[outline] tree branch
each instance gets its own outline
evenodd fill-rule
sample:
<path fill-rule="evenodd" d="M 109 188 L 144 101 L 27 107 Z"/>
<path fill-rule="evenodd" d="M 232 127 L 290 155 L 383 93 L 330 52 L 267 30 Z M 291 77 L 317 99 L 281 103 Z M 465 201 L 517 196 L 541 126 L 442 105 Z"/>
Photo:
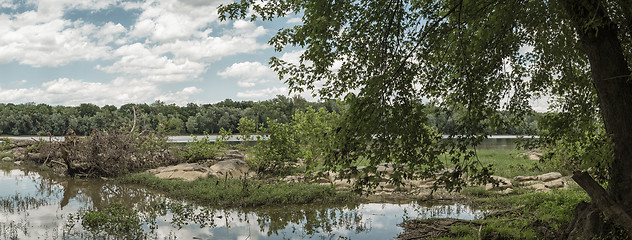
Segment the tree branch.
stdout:
<path fill-rule="evenodd" d="M 592 201 L 605 216 L 607 218 L 625 229 L 632 238 L 632 217 L 625 212 L 622 207 L 609 196 L 604 188 L 595 181 L 587 172 L 583 171 L 584 172 L 575 172 L 572 177 L 588 194 L 591 197 Z"/>

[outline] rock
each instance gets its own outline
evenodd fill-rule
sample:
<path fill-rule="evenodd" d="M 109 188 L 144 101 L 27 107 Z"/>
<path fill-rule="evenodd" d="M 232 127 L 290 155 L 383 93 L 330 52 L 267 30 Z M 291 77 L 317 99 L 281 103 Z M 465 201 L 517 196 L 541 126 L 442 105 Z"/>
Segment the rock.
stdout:
<path fill-rule="evenodd" d="M 303 177 L 301 176 L 289 176 L 285 177 L 282 181 L 288 183 L 298 183 L 303 181 Z"/>
<path fill-rule="evenodd" d="M 238 159 L 242 160 L 245 159 L 245 155 L 237 150 L 229 150 L 224 154 L 223 159 Z"/>
<path fill-rule="evenodd" d="M 170 172 L 162 172 L 155 175 L 157 177 L 163 179 L 181 179 L 187 181 L 193 181 L 197 179 L 207 177 L 207 174 L 203 172 L 195 171 L 172 171 Z"/>
<path fill-rule="evenodd" d="M 22 164 L 22 161 L 15 161 L 14 164 L 19 166 L 20 165 Z"/>
<path fill-rule="evenodd" d="M 528 186 L 530 188 L 536 189 L 534 190 L 537 192 L 544 192 L 549 193 L 551 190 L 548 188 L 542 183 L 537 183 L 539 184 L 536 184 Z"/>
<path fill-rule="evenodd" d="M 250 167 L 245 161 L 238 159 L 231 159 L 222 161 L 216 163 L 209 168 L 209 176 L 220 178 L 228 177 L 229 178 L 238 178 L 246 176 L 250 176 L 254 175 L 254 172 L 250 171 Z"/>
<path fill-rule="evenodd" d="M 174 166 L 162 167 L 155 169 L 149 170 L 146 172 L 152 174 L 155 176 L 162 179 L 181 179 L 187 181 L 192 181 L 201 178 L 207 177 L 208 173 L 208 169 L 199 165 L 195 163 L 185 163 L 183 164 L 179 164 Z"/>
<path fill-rule="evenodd" d="M 509 193 L 513 192 L 513 189 L 511 188 L 507 188 L 507 189 L 497 192 L 502 195 L 511 194 Z"/>
<path fill-rule="evenodd" d="M 337 187 L 344 188 L 351 188 L 355 183 L 355 179 L 348 179 L 350 180 L 344 179 L 338 179 L 340 180 L 336 180 L 332 183 Z"/>
<path fill-rule="evenodd" d="M 550 182 L 545 182 L 544 185 L 548 188 L 563 188 L 565 185 L 565 181 L 562 179 L 555 179 L 557 180 L 548 181 Z"/>
<path fill-rule="evenodd" d="M 38 160 L 46 158 L 40 153 L 28 153 L 27 155 L 29 160 Z"/>
<path fill-rule="evenodd" d="M 392 163 L 381 163 L 376 166 L 377 168 L 377 172 L 385 173 L 389 174 L 393 173 L 394 169 Z"/>
<path fill-rule="evenodd" d="M 13 161 L 13 158 L 7 156 L 7 157 L 2 158 L 2 160 L 0 161 L 7 162 Z"/>
<path fill-rule="evenodd" d="M 537 177 L 539 181 L 546 182 L 561 178 L 562 176 L 562 174 L 558 172 L 551 172 L 546 174 L 538 175 Z"/>
<path fill-rule="evenodd" d="M 514 181 L 523 182 L 529 181 L 533 181 L 538 180 L 538 177 L 536 176 L 517 176 L 513 178 Z"/>
<path fill-rule="evenodd" d="M 493 179 L 497 181 L 498 181 L 498 186 L 493 185 L 495 184 L 490 183 L 486 184 L 485 189 L 489 191 L 494 189 L 497 190 L 501 190 L 505 189 L 510 188 L 513 186 L 510 180 L 506 178 L 497 176 L 492 176 Z"/>
<path fill-rule="evenodd" d="M 537 150 L 530 150 L 530 151 L 523 153 L 519 154 L 518 157 L 520 157 L 527 158 L 527 159 L 536 161 L 541 159 L 543 154 L 542 153 L 541 151 Z"/>

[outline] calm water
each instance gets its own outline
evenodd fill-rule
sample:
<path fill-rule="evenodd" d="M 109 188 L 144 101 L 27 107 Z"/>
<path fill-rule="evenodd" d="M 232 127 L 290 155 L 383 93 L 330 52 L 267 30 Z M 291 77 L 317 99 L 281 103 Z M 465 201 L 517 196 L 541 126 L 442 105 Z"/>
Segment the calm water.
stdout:
<path fill-rule="evenodd" d="M 142 223 L 142 230 L 148 234 L 145 238 L 156 239 L 358 239 L 392 239 L 403 230 L 397 224 L 410 217 L 449 217 L 467 219 L 481 218 L 483 213 L 462 205 L 432 206 L 424 206 L 414 203 L 401 204 L 377 203 L 334 206 L 323 206 L 309 205 L 305 206 L 247 209 L 207 209 L 167 199 L 160 194 L 129 185 L 118 185 L 108 181 L 89 179 L 71 179 L 40 175 L 39 173 L 22 170 L 0 171 L 0 239 L 79 239 L 92 238 L 91 234 L 81 227 L 80 222 L 69 222 L 70 218 L 92 208 L 100 209 L 114 202 L 120 202 L 126 209 L 134 209 L 138 214 L 155 220 L 156 230 L 150 231 L 150 221 Z M 171 207 L 155 210 L 166 203 L 173 204 L 178 208 Z"/>
<path fill-rule="evenodd" d="M 478 149 L 508 150 L 514 150 L 516 146 L 514 142 L 517 136 L 513 135 L 493 135 L 483 141 L 477 148 Z M 193 141 L 193 137 L 189 136 L 169 136 L 168 141 L 172 143 L 186 143 L 190 141 Z M 40 140 L 49 140 L 49 137 L 38 137 L 36 136 L 32 137 L 20 136 L 16 137 L 12 136 L 7 137 L 14 140 L 33 140 L 31 139 Z M 226 141 L 234 143 L 240 142 L 241 140 L 239 135 L 233 135 Z M 216 141 L 219 136 L 217 135 L 209 135 L 205 136 L 198 136 L 198 140 L 204 137 L 208 137 L 209 141 Z M 63 141 L 65 137 L 53 137 L 52 139 L 56 141 Z M 525 136 L 526 139 L 531 136 Z M 253 137 L 253 141 L 257 140 Z"/>

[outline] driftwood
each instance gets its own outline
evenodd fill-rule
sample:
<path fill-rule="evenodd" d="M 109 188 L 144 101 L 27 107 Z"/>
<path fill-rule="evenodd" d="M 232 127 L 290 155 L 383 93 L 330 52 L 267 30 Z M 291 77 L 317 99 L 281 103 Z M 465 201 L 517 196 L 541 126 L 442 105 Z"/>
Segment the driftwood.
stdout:
<path fill-rule="evenodd" d="M 586 191 L 592 200 L 593 204 L 603 213 L 606 218 L 612 221 L 616 224 L 624 228 L 632 238 L 632 217 L 624 211 L 622 207 L 608 195 L 605 189 L 600 185 L 586 172 L 575 172 L 571 178 Z"/>

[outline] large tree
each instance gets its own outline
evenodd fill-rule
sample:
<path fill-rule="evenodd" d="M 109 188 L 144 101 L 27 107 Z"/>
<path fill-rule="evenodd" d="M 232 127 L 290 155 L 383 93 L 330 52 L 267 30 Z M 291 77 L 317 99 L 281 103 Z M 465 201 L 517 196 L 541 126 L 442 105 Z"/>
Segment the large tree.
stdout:
<path fill-rule="evenodd" d="M 630 75 L 632 52 L 632 2 L 628 0 L 364 0 L 358 1 L 286 0 L 262 1 L 243 0 L 219 8 L 222 18 L 244 18 L 268 20 L 296 14 L 302 18 L 302 23 L 279 31 L 269 42 L 279 51 L 291 45 L 304 49 L 298 64 L 273 58 L 270 63 L 294 91 L 315 90 L 322 98 L 346 96 L 351 105 L 345 124 L 339 129 L 340 145 L 335 160 L 345 163 L 361 157 L 368 158 L 374 163 L 384 160 L 408 164 L 409 172 L 401 172 L 396 178 L 429 176 L 444 166 L 436 154 L 449 151 L 456 168 L 441 179 L 451 187 L 459 187 L 462 174 L 469 172 L 484 181 L 489 169 L 477 163 L 475 153 L 465 148 L 476 144 L 492 130 L 513 123 L 499 117 L 498 110 L 507 110 L 519 118 L 530 110 L 529 99 L 541 96 L 551 96 L 556 102 L 552 107 L 558 114 L 557 128 L 549 133 L 558 138 L 575 131 L 601 134 L 598 126 L 603 126 L 613 145 L 611 158 L 607 160 L 607 193 L 600 194 L 593 189 L 587 189 L 595 202 L 601 202 L 603 213 L 615 219 L 629 219 L 632 214 L 632 94 Z M 457 135 L 448 144 L 432 147 L 426 145 L 435 144 L 432 130 L 423 126 L 424 118 L 419 102 L 438 101 L 443 111 L 453 114 Z M 372 144 L 368 148 L 365 143 L 371 139 Z M 614 211 L 603 206 L 616 206 Z M 622 226 L 626 220 L 618 220 Z"/>

